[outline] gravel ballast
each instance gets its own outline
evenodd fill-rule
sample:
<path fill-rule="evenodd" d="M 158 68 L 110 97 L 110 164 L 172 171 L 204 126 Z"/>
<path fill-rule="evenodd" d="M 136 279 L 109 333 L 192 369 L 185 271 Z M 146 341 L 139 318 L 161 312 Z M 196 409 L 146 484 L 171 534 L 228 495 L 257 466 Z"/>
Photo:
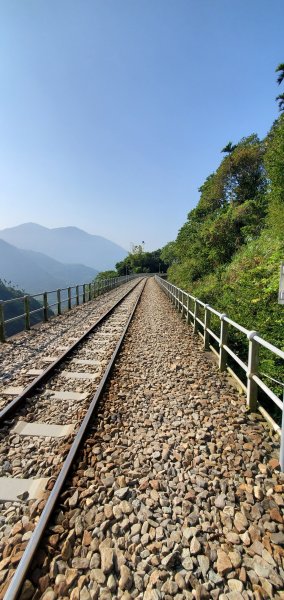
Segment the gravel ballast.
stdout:
<path fill-rule="evenodd" d="M 68 347 L 86 331 L 97 319 L 129 290 L 133 288 L 138 281 L 133 280 L 116 288 L 97 298 L 54 317 L 47 323 L 43 323 L 33 328 L 29 331 L 23 332 L 7 339 L 7 343 L 0 343 L 0 360 L 1 364 L 0 377 L 0 409 L 4 408 L 11 399 L 2 393 L 6 387 L 15 386 L 27 386 L 36 376 L 28 373 L 31 368 L 44 369 L 48 366 L 45 361 L 46 356 L 59 357 L 63 352 L 63 348 Z"/>
<path fill-rule="evenodd" d="M 151 279 L 147 283 L 140 303 L 101 403 L 97 416 L 80 453 L 46 537 L 39 550 L 24 588 L 23 598 L 78 600 L 122 598 L 166 599 L 217 599 L 224 600 L 284 598 L 283 476 L 278 471 L 279 439 L 271 433 L 261 415 L 247 412 L 244 397 L 238 395 L 225 374 L 220 374 L 210 354 L 203 351 L 201 342 L 175 311 L 155 281 Z M 12 566 L 0 563 L 0 589 L 3 594 L 7 569 Z M 21 545 L 25 523 L 19 531 L 8 535 L 18 535 Z"/>

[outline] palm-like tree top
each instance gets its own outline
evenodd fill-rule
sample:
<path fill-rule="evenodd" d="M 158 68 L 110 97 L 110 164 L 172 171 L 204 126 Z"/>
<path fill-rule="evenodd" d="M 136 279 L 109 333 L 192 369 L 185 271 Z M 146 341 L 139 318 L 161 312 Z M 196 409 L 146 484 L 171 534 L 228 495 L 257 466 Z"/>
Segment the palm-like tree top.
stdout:
<path fill-rule="evenodd" d="M 280 73 L 277 79 L 278 84 L 280 85 L 284 79 L 284 63 L 280 63 L 276 69 L 275 71 L 276 73 L 278 72 Z"/>
<path fill-rule="evenodd" d="M 279 85 L 283 82 L 284 78 L 284 63 L 280 63 L 276 69 L 275 72 L 280 74 L 278 75 L 277 81 Z M 276 99 L 278 102 L 279 106 L 279 110 L 282 111 L 284 110 L 284 94 L 279 94 Z"/>
<path fill-rule="evenodd" d="M 223 153 L 227 153 L 231 154 L 234 150 L 236 147 L 236 145 L 233 145 L 231 141 L 229 141 L 227 145 L 220 151 Z"/>

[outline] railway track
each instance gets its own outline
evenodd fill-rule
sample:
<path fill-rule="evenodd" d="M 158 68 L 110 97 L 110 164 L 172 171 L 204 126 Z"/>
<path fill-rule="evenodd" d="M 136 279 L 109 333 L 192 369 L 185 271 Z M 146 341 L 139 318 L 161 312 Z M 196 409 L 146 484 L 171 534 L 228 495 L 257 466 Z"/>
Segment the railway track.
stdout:
<path fill-rule="evenodd" d="M 38 374 L 38 370 L 46 369 L 50 356 L 58 357 L 63 353 L 61 347 L 70 347 L 72 339 L 77 339 L 95 323 L 115 302 L 120 300 L 128 290 L 133 289 L 137 282 L 132 281 L 120 287 L 115 289 L 89 303 L 76 307 L 71 311 L 66 312 L 50 321 L 32 329 L 28 332 L 24 332 L 9 339 L 7 343 L 0 345 L 0 359 L 1 363 L 0 380 L 0 410 L 6 406 L 17 392 L 14 388 L 23 388 L 32 382 Z M 36 362 L 37 369 L 33 368 Z M 9 389 L 13 392 L 8 394 Z"/>
<path fill-rule="evenodd" d="M 139 280 L 89 327 L 67 348 L 60 348 L 61 352 L 60 356 L 45 356 L 48 367 L 37 374 L 34 380 L 3 407 L 0 413 L 0 450 L 4 458 L 0 473 L 0 546 L 3 551 L 0 560 L 0 599 L 11 600 L 18 598 L 25 576 L 55 505 L 58 497 L 89 423 L 94 413 L 96 406 L 144 288 L 146 280 Z M 7 533 L 16 534 L 20 523 L 26 525 L 26 533 L 19 544 L 12 548 L 1 542 L 6 540 Z M 33 522 L 25 515 L 27 504 L 32 505 Z"/>
<path fill-rule="evenodd" d="M 10 477 L 47 479 L 46 490 L 39 498 L 3 503 L 0 518 L 0 599 L 39 600 L 132 600 L 193 600 L 197 598 L 204 600 L 282 600 L 284 584 L 284 524 L 283 476 L 278 470 L 279 441 L 260 416 L 247 413 L 244 399 L 236 394 L 225 374 L 220 373 L 186 323 L 178 316 L 152 278 L 147 284 L 100 403 L 95 408 L 96 418 L 91 421 L 65 481 L 58 479 L 62 486 L 58 500 L 53 504 L 56 477 L 70 456 L 75 457 L 74 432 L 67 437 L 25 437 L 11 431 L 16 423 L 10 416 L 6 422 L 8 438 L 1 450 L 10 466 Z M 66 381 L 64 370 L 96 374 L 96 365 L 80 361 L 100 360 L 107 348 L 108 334 L 116 328 L 120 340 L 123 332 L 118 330 L 118 316 L 115 310 L 113 324 L 108 320 L 97 329 L 96 348 L 84 346 L 82 356 L 79 347 L 67 365 L 59 365 L 55 380 L 43 382 L 36 394 L 37 402 L 25 399 L 25 410 L 19 409 L 20 419 L 29 424 L 44 420 L 46 425 L 72 425 L 76 417 L 78 424 L 86 418 L 87 400 L 51 402 L 51 397 Z M 95 403 L 98 381 L 73 379 L 69 390 L 79 394 L 87 390 Z M 27 555 L 38 544 L 31 566 Z M 52 514 L 48 521 L 48 508 Z"/>

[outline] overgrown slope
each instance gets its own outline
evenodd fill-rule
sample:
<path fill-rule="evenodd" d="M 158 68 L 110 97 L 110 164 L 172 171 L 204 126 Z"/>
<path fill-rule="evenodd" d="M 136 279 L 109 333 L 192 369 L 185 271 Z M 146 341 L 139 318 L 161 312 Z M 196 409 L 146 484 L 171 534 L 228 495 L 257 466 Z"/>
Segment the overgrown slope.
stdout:
<path fill-rule="evenodd" d="M 196 208 L 189 213 L 187 220 L 179 232 L 176 241 L 169 244 L 162 250 L 162 258 L 170 260 L 171 265 L 168 271 L 168 279 L 194 295 L 209 303 L 249 329 L 258 330 L 262 336 L 284 350 L 284 307 L 277 303 L 280 261 L 284 259 L 284 115 L 282 114 L 272 127 L 266 138 L 261 142 L 255 134 L 243 139 L 235 146 L 229 144 L 224 150 L 227 154 L 216 171 L 208 177 L 200 189 L 200 198 Z M 261 355 L 261 371 L 284 381 L 283 364 L 263 351 Z M 230 339 L 241 356 L 247 346 L 242 336 L 232 335 Z"/>

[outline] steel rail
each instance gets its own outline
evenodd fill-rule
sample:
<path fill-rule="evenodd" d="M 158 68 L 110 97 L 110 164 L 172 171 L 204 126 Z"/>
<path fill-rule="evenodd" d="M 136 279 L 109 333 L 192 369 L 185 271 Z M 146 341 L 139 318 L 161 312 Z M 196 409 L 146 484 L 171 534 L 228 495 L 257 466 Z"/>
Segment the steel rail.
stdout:
<path fill-rule="evenodd" d="M 117 306 L 121 304 L 126 297 L 138 286 L 142 279 L 139 280 L 131 289 L 127 291 L 123 297 L 116 301 L 114 305 L 99 317 L 95 323 L 77 340 L 52 363 L 44 371 L 44 372 L 37 377 L 15 398 L 0 411 L 0 425 L 13 413 L 18 406 L 34 392 L 36 391 L 37 387 L 46 381 L 53 373 L 78 346 L 114 311 Z"/>
<path fill-rule="evenodd" d="M 47 350 L 51 345 L 62 337 L 69 329 L 69 323 L 66 327 L 66 324 L 61 331 L 56 333 L 54 332 L 49 340 L 44 342 L 41 346 L 40 344 L 37 349 L 33 348 L 32 358 L 37 359 L 43 351 Z M 93 305 L 91 303 L 87 303 L 84 305 L 81 304 L 76 306 L 81 308 L 85 307 L 86 311 L 83 312 L 83 317 L 89 317 L 93 309 Z M 82 314 L 79 310 L 78 314 L 74 313 L 74 317 L 76 326 L 82 321 Z M 25 360 L 15 366 L 15 370 L 11 372 L 14 374 L 18 372 L 19 368 L 25 365 Z M 53 325 L 53 324 L 50 318 L 49 322 Z M 70 314 L 69 310 L 66 315 Z M 134 289 L 135 285 L 130 289 Z M 97 305 L 94 305 L 95 310 Z M 131 280 L 132 283 L 135 280 Z M 94 300 L 98 300 L 95 297 Z M 1 322 L 0 327 L 1 329 Z M 0 304 L 1 307 L 1 301 Z"/>
<path fill-rule="evenodd" d="M 143 292 L 147 279 L 146 279 L 125 326 L 111 358 L 105 370 L 98 387 L 82 423 L 69 451 L 63 466 L 47 501 L 42 513 L 19 563 L 17 567 L 11 582 L 6 592 L 3 600 L 16 600 L 21 590 L 25 578 L 41 539 L 44 534 L 50 518 L 72 465 L 76 457 L 77 452 L 92 418 L 94 410 L 101 395 L 114 364 L 116 358 Z"/>

